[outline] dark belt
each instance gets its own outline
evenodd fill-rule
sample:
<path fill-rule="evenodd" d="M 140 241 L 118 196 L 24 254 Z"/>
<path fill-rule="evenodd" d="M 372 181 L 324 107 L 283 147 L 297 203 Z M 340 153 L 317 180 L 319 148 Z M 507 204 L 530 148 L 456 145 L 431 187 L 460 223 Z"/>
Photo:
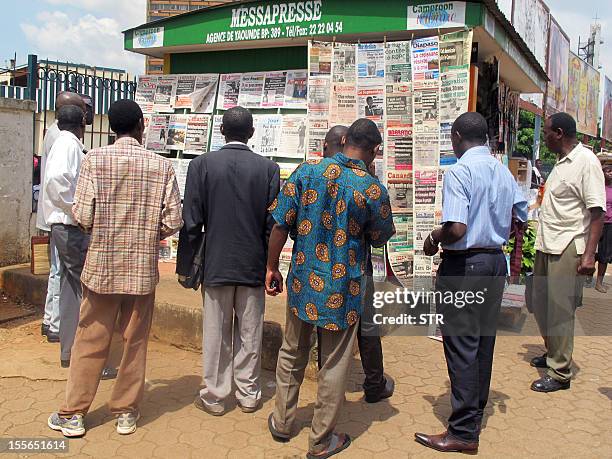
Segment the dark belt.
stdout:
<path fill-rule="evenodd" d="M 441 256 L 443 258 L 446 256 L 468 256 L 478 254 L 498 254 L 503 253 L 502 248 L 471 248 L 464 250 L 459 250 L 443 249 Z"/>

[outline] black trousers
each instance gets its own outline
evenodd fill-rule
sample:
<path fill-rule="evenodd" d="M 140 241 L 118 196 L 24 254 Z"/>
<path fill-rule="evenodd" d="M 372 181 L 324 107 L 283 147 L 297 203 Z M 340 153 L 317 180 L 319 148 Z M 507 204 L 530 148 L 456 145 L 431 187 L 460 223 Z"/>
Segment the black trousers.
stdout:
<path fill-rule="evenodd" d="M 373 322 L 373 316 L 374 310 L 373 305 L 374 285 L 372 275 L 365 275 L 366 283 L 364 297 L 364 304 L 363 311 L 357 333 L 357 338 L 360 355 L 365 378 L 363 385 L 363 389 L 366 396 L 375 396 L 384 390 L 387 382 L 384 376 L 383 356 L 381 340 L 378 328 Z M 321 369 L 320 349 L 318 353 L 319 359 L 318 365 Z M 320 344 L 319 334 L 317 334 L 318 342 Z M 320 333 L 318 327 L 316 332 Z"/>
<path fill-rule="evenodd" d="M 437 312 L 443 314 L 444 325 L 441 326 L 445 356 L 451 385 L 451 399 L 452 413 L 449 419 L 448 431 L 452 435 L 466 441 L 478 441 L 483 415 L 488 399 L 498 318 L 507 270 L 505 256 L 500 253 L 481 253 L 466 255 L 445 255 L 439 268 L 436 289 L 444 300 L 437 304 Z"/>

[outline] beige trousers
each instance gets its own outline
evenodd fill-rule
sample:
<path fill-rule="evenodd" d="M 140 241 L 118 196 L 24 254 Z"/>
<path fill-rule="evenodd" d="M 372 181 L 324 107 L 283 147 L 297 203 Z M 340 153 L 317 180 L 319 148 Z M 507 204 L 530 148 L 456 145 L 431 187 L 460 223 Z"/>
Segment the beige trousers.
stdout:
<path fill-rule="evenodd" d="M 339 417 L 341 408 L 344 402 L 347 379 L 358 326 L 354 325 L 347 329 L 338 331 L 321 329 L 319 347 L 321 367 L 318 373 L 318 389 L 309 439 L 309 451 L 315 454 L 319 453 L 327 447 Z M 280 432 L 289 434 L 296 416 L 299 392 L 304 376 L 305 369 L 308 363 L 312 332 L 314 326 L 299 319 L 287 308 L 285 333 L 282 346 L 279 352 L 276 373 L 276 396 L 274 414 L 274 426 Z"/>
<path fill-rule="evenodd" d="M 80 318 L 73 347 L 69 375 L 66 390 L 66 401 L 60 412 L 60 416 L 67 417 L 77 413 L 86 414 L 92 403 L 98 387 L 102 370 L 109 354 L 114 330 L 120 313 L 119 328 L 123 338 L 123 354 L 109 404 L 110 410 L 115 414 L 137 411 L 144 392 L 147 347 L 154 306 L 155 292 L 147 295 L 98 294 L 83 286 L 83 299 L 80 312 Z"/>

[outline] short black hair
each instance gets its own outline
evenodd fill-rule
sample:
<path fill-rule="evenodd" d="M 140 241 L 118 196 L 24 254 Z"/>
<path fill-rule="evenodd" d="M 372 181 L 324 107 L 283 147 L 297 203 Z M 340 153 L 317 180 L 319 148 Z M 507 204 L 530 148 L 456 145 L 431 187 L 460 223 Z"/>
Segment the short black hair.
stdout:
<path fill-rule="evenodd" d="M 565 112 L 561 112 L 552 115 L 549 117 L 551 129 L 556 130 L 562 129 L 564 137 L 572 138 L 576 136 L 577 131 L 576 126 L 576 122 L 572 116 Z"/>
<path fill-rule="evenodd" d="M 478 142 L 484 145 L 487 141 L 488 126 L 486 120 L 480 113 L 474 112 L 466 112 L 459 116 L 452 125 L 452 133 L 458 133 L 463 141 Z"/>
<path fill-rule="evenodd" d="M 241 106 L 237 106 L 230 109 L 225 112 L 222 119 L 223 131 L 224 136 L 231 139 L 246 139 L 250 137 L 253 126 L 253 116 L 249 110 Z"/>
<path fill-rule="evenodd" d="M 340 145 L 342 141 L 342 138 L 346 136 L 349 128 L 343 125 L 334 125 L 328 132 L 325 137 L 325 141 L 329 143 L 334 144 Z"/>
<path fill-rule="evenodd" d="M 112 131 L 119 135 L 129 134 L 134 132 L 143 118 L 143 114 L 141 109 L 137 103 L 131 100 L 125 99 L 114 102 L 110 107 L 108 113 L 109 123 Z"/>
<path fill-rule="evenodd" d="M 375 123 L 367 118 L 362 118 L 355 121 L 350 127 L 346 135 L 346 145 L 352 146 L 367 151 L 382 143 L 382 137 Z"/>
<path fill-rule="evenodd" d="M 58 128 L 61 130 L 72 130 L 81 128 L 83 124 L 83 119 L 85 114 L 81 108 L 75 105 L 64 105 L 59 108 L 56 116 L 58 124 Z"/>

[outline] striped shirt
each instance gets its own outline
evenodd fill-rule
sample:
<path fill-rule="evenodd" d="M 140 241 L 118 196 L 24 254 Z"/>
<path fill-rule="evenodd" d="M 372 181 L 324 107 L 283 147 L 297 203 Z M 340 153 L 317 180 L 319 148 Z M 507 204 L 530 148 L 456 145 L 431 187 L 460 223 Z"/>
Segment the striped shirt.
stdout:
<path fill-rule="evenodd" d="M 158 264 L 160 240 L 177 232 L 182 227 L 180 194 L 174 171 L 170 162 L 157 154 L 147 151 L 134 138 L 122 137 L 116 141 L 114 145 L 91 150 L 82 162 L 73 208 L 73 214 L 80 227 L 91 234 L 90 244 L 81 280 L 90 290 L 102 294 L 121 294 L 144 295 L 153 292 L 159 279 Z"/>
<path fill-rule="evenodd" d="M 472 248 L 498 248 L 508 241 L 513 213 L 520 220 L 526 222 L 528 204 L 508 168 L 490 154 L 488 147 L 480 146 L 467 150 L 456 164 L 450 167 L 443 177 L 443 202 L 442 223 L 451 222 L 463 223 L 468 227 L 463 238 L 452 244 L 444 245 L 443 249 L 464 250 Z"/>

